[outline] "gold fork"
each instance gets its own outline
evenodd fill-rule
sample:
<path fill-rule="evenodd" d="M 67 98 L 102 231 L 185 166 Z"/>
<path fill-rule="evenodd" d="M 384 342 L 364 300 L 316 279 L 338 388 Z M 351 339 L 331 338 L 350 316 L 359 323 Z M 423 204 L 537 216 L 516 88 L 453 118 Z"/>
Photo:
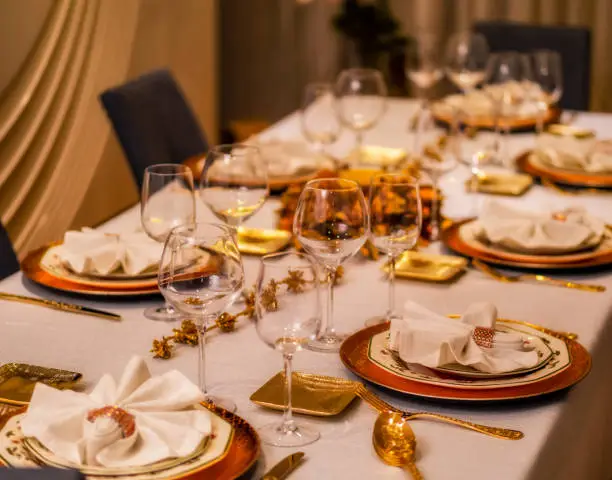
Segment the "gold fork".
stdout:
<path fill-rule="evenodd" d="M 346 389 L 352 391 L 361 398 L 379 413 L 390 411 L 400 413 L 407 419 L 420 418 L 429 418 L 449 423 L 497 438 L 515 440 L 523 438 L 524 434 L 519 431 L 510 429 L 488 426 L 474 423 L 441 414 L 429 412 L 414 412 L 404 411 L 389 404 L 365 387 L 363 383 L 340 378 L 311 374 L 299 373 L 297 372 L 293 375 L 297 375 L 303 383 L 315 386 L 336 389 Z"/>
<path fill-rule="evenodd" d="M 587 291 L 594 292 L 602 292 L 606 291 L 606 287 L 602 285 L 588 284 L 550 278 L 546 276 L 538 274 L 520 274 L 512 276 L 502 274 L 500 271 L 481 261 L 476 259 L 472 259 L 472 265 L 477 269 L 482 272 L 499 281 L 509 283 L 514 283 L 522 281 L 534 281 L 546 284 L 562 287 Z"/>

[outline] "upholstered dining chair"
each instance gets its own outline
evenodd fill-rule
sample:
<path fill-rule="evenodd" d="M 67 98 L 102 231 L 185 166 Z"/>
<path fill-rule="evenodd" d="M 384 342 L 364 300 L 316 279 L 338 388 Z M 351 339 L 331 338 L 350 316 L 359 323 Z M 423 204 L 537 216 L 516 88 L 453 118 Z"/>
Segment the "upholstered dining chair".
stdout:
<path fill-rule="evenodd" d="M 587 28 L 579 27 L 539 25 L 525 23 L 504 21 L 482 21 L 474 24 L 473 30 L 485 36 L 492 52 L 512 50 L 527 53 L 531 51 L 544 49 L 556 51 L 561 55 L 564 87 L 560 104 L 561 108 L 576 110 L 588 110 L 590 94 L 591 44 L 591 31 Z"/>
<path fill-rule="evenodd" d="M 100 100 L 111 122 L 129 163 L 139 189 L 142 184 L 145 169 L 148 165 L 163 163 L 179 163 L 190 157 L 207 152 L 208 148 L 206 137 L 199 126 L 196 118 L 172 74 L 166 69 L 152 71 L 124 84 L 104 91 L 100 96 Z"/>
<path fill-rule="evenodd" d="M 5 278 L 16 272 L 20 269 L 19 262 L 7 232 L 0 221 L 0 280 Z"/>

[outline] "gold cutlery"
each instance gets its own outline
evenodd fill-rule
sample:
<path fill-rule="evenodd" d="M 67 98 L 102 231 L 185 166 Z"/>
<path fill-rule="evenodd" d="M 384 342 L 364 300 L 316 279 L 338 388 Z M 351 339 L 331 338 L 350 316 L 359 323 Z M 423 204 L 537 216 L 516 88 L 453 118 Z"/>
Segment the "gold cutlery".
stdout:
<path fill-rule="evenodd" d="M 32 304 L 72 313 L 87 315 L 118 321 L 122 319 L 120 315 L 79 305 L 32 297 L 0 292 L 0 300 L 14 301 L 24 303 Z"/>
<path fill-rule="evenodd" d="M 483 262 L 476 259 L 472 259 L 472 265 L 478 270 L 499 281 L 509 283 L 514 283 L 522 281 L 533 281 L 545 284 L 568 288 L 594 292 L 602 292 L 606 291 L 606 287 L 602 285 L 588 284 L 550 278 L 546 276 L 538 274 L 519 274 L 510 276 L 502 273 L 498 270 Z"/>
<path fill-rule="evenodd" d="M 498 438 L 514 440 L 518 440 L 524 437 L 522 432 L 515 430 L 477 424 L 452 417 L 440 414 L 428 412 L 411 412 L 401 410 L 389 404 L 383 400 L 374 393 L 367 389 L 363 383 L 340 378 L 326 376 L 314 374 L 308 374 L 296 372 L 303 382 L 310 382 L 314 387 L 318 386 L 321 388 L 346 388 L 351 389 L 361 398 L 378 412 L 381 413 L 389 411 L 393 412 L 400 413 L 407 419 L 420 418 L 429 418 L 449 423 L 481 433 Z"/>
<path fill-rule="evenodd" d="M 373 429 L 372 440 L 375 451 L 382 460 L 389 465 L 401 468 L 409 472 L 414 480 L 423 480 L 423 476 L 415 465 L 416 438 L 406 418 L 399 413 L 389 412 L 383 412 L 378 416 Z"/>
<path fill-rule="evenodd" d="M 282 480 L 286 478 L 301 462 L 304 456 L 304 452 L 298 452 L 288 455 L 275 465 L 267 472 L 266 472 L 262 478 L 262 480 Z"/>

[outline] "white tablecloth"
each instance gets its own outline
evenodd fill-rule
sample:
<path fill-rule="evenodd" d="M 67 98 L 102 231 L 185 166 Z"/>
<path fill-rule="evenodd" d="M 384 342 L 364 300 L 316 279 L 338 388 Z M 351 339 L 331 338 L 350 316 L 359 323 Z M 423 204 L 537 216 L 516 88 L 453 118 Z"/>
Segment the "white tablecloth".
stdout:
<path fill-rule="evenodd" d="M 418 442 L 418 464 L 426 479 L 612 479 L 612 323 L 610 319 L 612 273 L 602 273 L 572 276 L 608 286 L 608 293 L 598 294 L 524 283 L 501 284 L 476 271 L 470 271 L 455 284 L 447 285 L 398 280 L 397 290 L 398 305 L 409 298 L 441 313 L 460 313 L 473 301 L 493 301 L 503 317 L 525 320 L 560 330 L 578 332 L 581 342 L 593 355 L 594 368 L 586 380 L 563 396 L 506 405 L 458 405 L 427 402 L 379 391 L 389 402 L 408 410 L 424 409 L 462 417 L 477 422 L 523 430 L 526 438 L 515 442 L 495 439 L 445 424 L 420 419 L 412 423 Z M 132 354 L 148 355 L 152 339 L 169 333 L 173 325 L 146 320 L 141 311 L 159 300 L 113 302 L 76 299 L 81 303 L 121 313 L 124 320 L 119 323 L 11 302 L 0 302 L 0 363 L 16 361 L 81 371 L 91 387 L 105 371 L 118 375 Z M 382 464 L 371 447 L 371 433 L 376 414 L 358 400 L 343 416 L 324 419 L 301 417 L 321 431 L 321 440 L 303 448 L 308 460 L 292 475 L 291 479 L 374 478 L 406 478 L 404 471 Z M 259 340 L 253 326 L 244 319 L 238 331 L 230 334 L 214 333 L 207 343 L 208 380 L 212 391 L 231 396 L 238 405 L 238 413 L 257 427 L 279 418 L 279 413 L 261 409 L 250 403 L 249 395 L 282 367 L 281 356 Z M 347 266 L 346 284 L 336 290 L 336 319 L 339 329 L 358 329 L 367 318 L 382 313 L 386 308 L 387 284 L 380 272 L 380 262 L 353 260 Z M 580 203 L 612 224 L 612 197 L 601 196 L 566 197 L 536 186 L 523 197 L 502 200 L 535 208 L 557 208 Z M 366 135 L 366 143 L 400 147 L 410 145 L 405 127 L 415 103 L 393 99 L 380 125 Z M 484 196 L 464 194 L 465 167 L 461 167 L 443 179 L 447 214 L 462 216 L 473 213 Z M 307 351 L 296 355 L 295 368 L 305 371 L 354 378 L 335 355 Z M 150 360 L 151 369 L 156 373 L 177 368 L 196 381 L 196 350 L 181 345 L 172 360 Z M 66 299 L 23 281 L 20 272 L 0 283 L 0 290 L 58 299 Z M 580 114 L 575 124 L 596 129 L 603 138 L 612 130 L 612 115 Z M 266 137 L 300 138 L 299 120 L 294 114 L 267 131 Z M 140 223 L 136 207 L 109 222 L 103 229 L 110 232 L 133 229 Z M 254 226 L 274 227 L 276 201 L 271 201 L 247 223 Z M 264 447 L 259 473 L 296 449 Z M 513 152 L 528 148 L 534 137 L 518 134 L 510 139 Z M 244 260 L 248 283 L 254 282 L 258 260 L 251 257 Z M 354 138 L 347 131 L 333 150 L 337 154 L 346 153 Z M 202 205 L 200 218 L 213 219 Z M 434 244 L 427 249 L 437 251 L 440 247 Z"/>

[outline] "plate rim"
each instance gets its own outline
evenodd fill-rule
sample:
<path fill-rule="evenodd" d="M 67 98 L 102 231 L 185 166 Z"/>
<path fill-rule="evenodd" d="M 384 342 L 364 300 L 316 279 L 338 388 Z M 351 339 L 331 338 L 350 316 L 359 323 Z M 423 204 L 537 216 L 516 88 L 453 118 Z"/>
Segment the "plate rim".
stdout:
<path fill-rule="evenodd" d="M 485 129 L 490 129 L 494 128 L 494 118 L 487 116 L 468 116 L 465 120 L 465 122 L 468 126 Z M 510 131 L 536 128 L 537 120 L 535 116 L 530 116 L 528 117 L 517 117 L 513 119 L 514 121 L 510 123 Z M 544 119 L 544 124 L 557 123 L 561 115 L 563 110 L 556 106 L 548 109 L 547 115 Z M 436 108 L 432 108 L 432 115 L 435 120 L 444 124 L 449 125 L 452 123 L 452 118 L 448 115 L 441 114 Z M 444 97 L 437 102 L 434 103 L 439 103 L 444 101 Z"/>
<path fill-rule="evenodd" d="M 416 391 L 391 385 L 362 371 L 350 358 L 350 353 L 366 344 L 374 334 L 383 332 L 389 328 L 389 324 L 379 324 L 362 329 L 349 336 L 341 346 L 339 355 L 344 366 L 356 375 L 371 383 L 387 389 L 416 397 L 474 403 L 507 401 L 516 400 L 536 397 L 564 390 L 575 385 L 585 378 L 591 370 L 592 360 L 590 355 L 586 348 L 576 341 L 564 339 L 567 345 L 571 360 L 570 366 L 556 375 L 530 385 L 518 386 L 511 386 L 507 388 L 488 389 L 465 389 L 425 384 L 397 377 L 401 383 L 408 384 L 409 388 L 416 385 Z M 551 381 L 555 383 L 544 391 L 516 393 L 512 394 L 508 391 L 524 390 L 533 385 Z M 394 376 L 377 365 L 372 364 L 375 374 Z M 558 381 L 565 377 L 563 382 Z"/>

